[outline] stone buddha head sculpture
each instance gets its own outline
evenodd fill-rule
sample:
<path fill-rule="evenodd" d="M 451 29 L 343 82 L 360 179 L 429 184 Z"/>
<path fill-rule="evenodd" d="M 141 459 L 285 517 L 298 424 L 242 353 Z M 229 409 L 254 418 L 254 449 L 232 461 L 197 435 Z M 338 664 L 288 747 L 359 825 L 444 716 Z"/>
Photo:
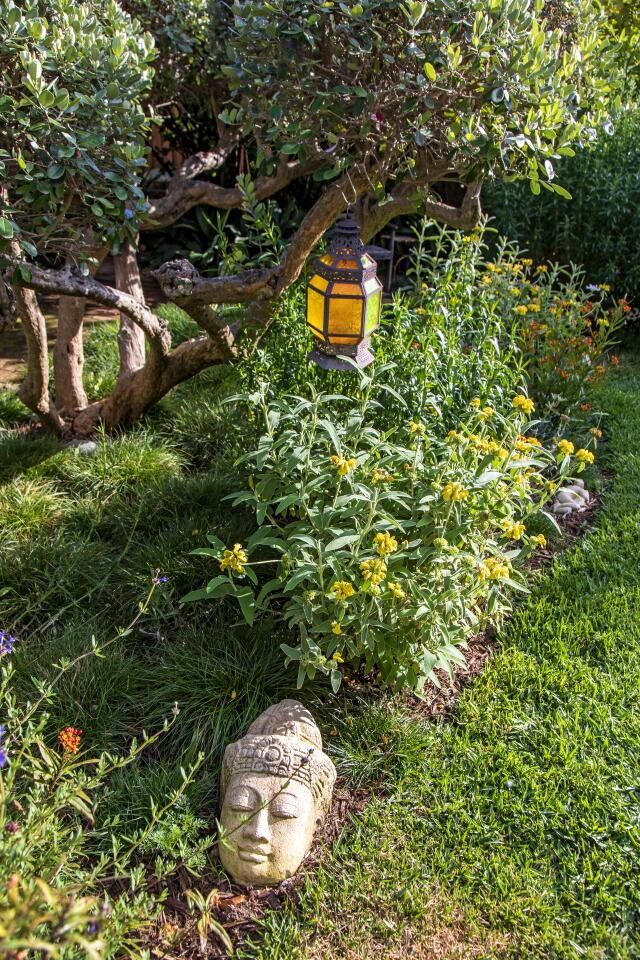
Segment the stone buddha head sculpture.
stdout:
<path fill-rule="evenodd" d="M 336 773 L 333 763 L 322 750 L 321 734 L 309 711 L 295 700 L 284 700 L 263 712 L 253 723 L 244 737 L 226 748 L 221 775 L 222 810 L 220 820 L 226 842 L 219 843 L 219 852 L 224 868 L 238 883 L 260 886 L 274 885 L 295 874 L 310 848 L 315 831 L 323 821 L 330 804 Z"/>

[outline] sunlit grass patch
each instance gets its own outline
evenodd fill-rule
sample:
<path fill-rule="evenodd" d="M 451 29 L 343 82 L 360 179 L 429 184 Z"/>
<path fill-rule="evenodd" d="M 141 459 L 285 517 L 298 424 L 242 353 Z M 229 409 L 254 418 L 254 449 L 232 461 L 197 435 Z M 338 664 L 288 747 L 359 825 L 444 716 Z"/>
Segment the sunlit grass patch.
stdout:
<path fill-rule="evenodd" d="M 10 483 L 0 488 L 0 541 L 6 545 L 26 541 L 32 536 L 52 527 L 65 513 L 71 507 L 71 501 L 63 492 L 57 489 L 51 482 L 41 478 L 17 477 Z"/>

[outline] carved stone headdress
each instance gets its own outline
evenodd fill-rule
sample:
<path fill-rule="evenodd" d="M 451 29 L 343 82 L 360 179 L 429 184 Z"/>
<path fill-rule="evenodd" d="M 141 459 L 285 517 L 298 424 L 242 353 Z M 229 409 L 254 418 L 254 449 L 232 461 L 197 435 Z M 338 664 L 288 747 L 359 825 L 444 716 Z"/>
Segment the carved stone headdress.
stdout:
<path fill-rule="evenodd" d="M 226 747 L 222 766 L 221 783 L 223 797 L 232 775 L 245 772 L 270 775 L 303 783 L 310 791 L 323 816 L 328 808 L 336 775 L 334 764 L 323 751 L 321 734 L 311 714 L 303 705 L 293 700 L 285 700 L 264 711 L 250 727 L 246 735 L 237 742 Z"/>

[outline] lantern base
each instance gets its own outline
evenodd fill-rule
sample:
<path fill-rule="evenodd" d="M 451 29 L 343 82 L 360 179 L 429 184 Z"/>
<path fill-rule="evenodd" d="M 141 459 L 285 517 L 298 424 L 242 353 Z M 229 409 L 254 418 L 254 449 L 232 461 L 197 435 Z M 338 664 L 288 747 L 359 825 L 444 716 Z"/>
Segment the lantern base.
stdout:
<path fill-rule="evenodd" d="M 343 358 L 348 356 L 362 370 L 374 361 L 374 356 L 370 349 L 370 338 L 367 337 L 357 345 L 347 345 L 325 344 L 317 340 L 314 348 L 307 357 L 323 369 L 347 371 L 352 369 L 352 365 Z"/>

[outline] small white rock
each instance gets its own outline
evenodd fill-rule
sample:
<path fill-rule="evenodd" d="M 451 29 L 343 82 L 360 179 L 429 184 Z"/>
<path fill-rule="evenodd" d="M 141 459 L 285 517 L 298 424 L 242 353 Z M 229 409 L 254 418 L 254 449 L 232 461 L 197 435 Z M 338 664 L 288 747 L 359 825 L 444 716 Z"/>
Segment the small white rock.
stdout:
<path fill-rule="evenodd" d="M 551 507 L 552 513 L 558 516 L 565 517 L 574 512 L 581 512 L 586 508 L 590 501 L 590 495 L 584 486 L 584 481 L 578 480 L 573 483 L 562 488 L 557 493 Z"/>
<path fill-rule="evenodd" d="M 81 455 L 88 456 L 94 456 L 98 451 L 98 445 L 95 441 L 89 440 L 83 440 L 78 438 L 71 441 L 67 446 L 73 448 Z"/>

